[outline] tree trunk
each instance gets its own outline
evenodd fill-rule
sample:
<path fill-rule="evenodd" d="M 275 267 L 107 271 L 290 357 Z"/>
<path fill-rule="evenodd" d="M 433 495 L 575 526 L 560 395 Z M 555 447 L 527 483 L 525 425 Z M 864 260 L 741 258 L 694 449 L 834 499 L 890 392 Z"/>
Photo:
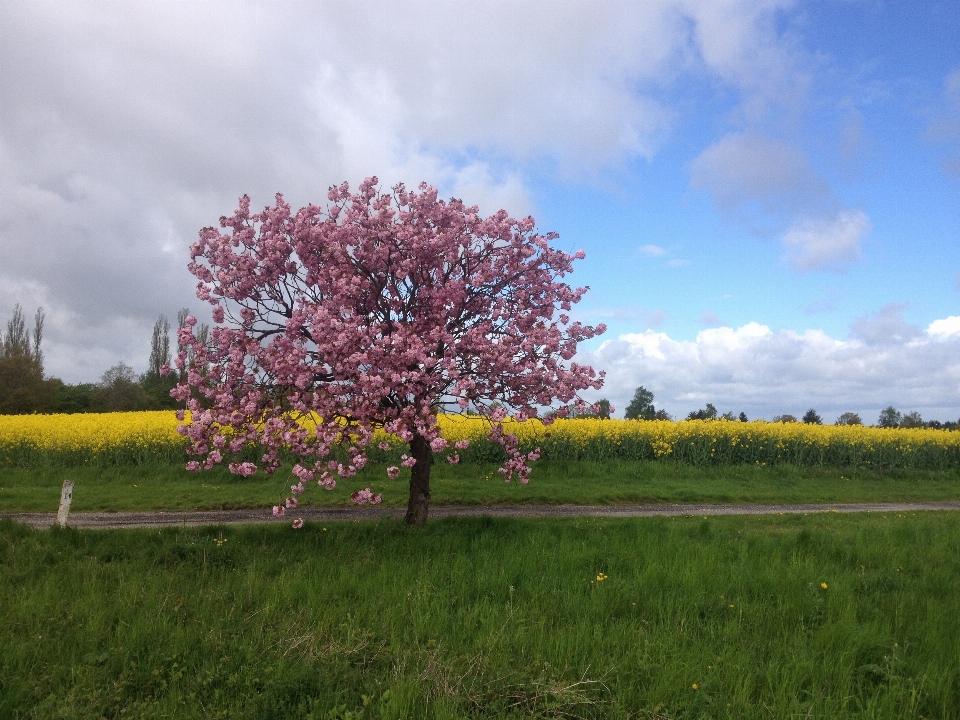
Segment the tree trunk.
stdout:
<path fill-rule="evenodd" d="M 433 461 L 433 452 L 428 442 L 422 437 L 415 434 L 410 443 L 411 456 L 417 461 L 411 469 L 410 486 L 410 491 L 406 521 L 407 525 L 425 525 L 427 520 L 430 495 L 430 472 Z"/>

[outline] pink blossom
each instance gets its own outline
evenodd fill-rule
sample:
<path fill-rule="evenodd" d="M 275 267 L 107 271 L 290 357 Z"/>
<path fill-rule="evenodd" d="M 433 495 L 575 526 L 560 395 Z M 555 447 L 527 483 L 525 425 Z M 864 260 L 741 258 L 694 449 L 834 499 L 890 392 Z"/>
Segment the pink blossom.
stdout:
<path fill-rule="evenodd" d="M 371 489 L 369 487 L 351 494 L 351 499 L 354 503 L 359 505 L 366 504 L 379 504 L 383 497 L 379 494 L 373 494 Z"/>
<path fill-rule="evenodd" d="M 454 453 L 447 456 L 447 461 L 451 464 L 458 464 L 460 460 L 459 455 L 460 454 Z"/>
<path fill-rule="evenodd" d="M 287 509 L 292 509 L 297 507 L 298 501 L 296 497 L 291 497 L 286 499 L 285 504 Z"/>
<path fill-rule="evenodd" d="M 299 529 L 303 527 L 304 522 L 302 518 L 298 518 L 293 521 L 292 525 L 293 529 Z"/>
<path fill-rule="evenodd" d="M 275 505 L 273 508 L 273 514 L 275 517 L 279 517 L 283 516 L 285 512 L 285 508 L 279 505 Z"/>
<path fill-rule="evenodd" d="M 382 429 L 411 445 L 400 464 L 405 467 L 450 447 L 439 431 L 436 414 L 448 403 L 481 411 L 493 425 L 489 437 L 505 450 L 504 476 L 526 482 L 535 453 L 522 453 L 518 439 L 500 427 L 511 415 L 519 420 L 537 417 L 537 408 L 559 403 L 581 406 L 580 391 L 601 388 L 604 375 L 573 361 L 578 344 L 604 331 L 570 320 L 571 309 L 587 291 L 563 282 L 583 252 L 569 254 L 553 247 L 556 233 L 537 234 L 533 218 L 514 219 L 503 209 L 487 217 L 458 199 L 443 200 L 431 185 L 383 190 L 371 176 L 353 193 L 346 183 L 330 188 L 327 206 L 311 205 L 295 210 L 278 194 L 273 205 L 255 213 L 246 195 L 218 227 L 205 227 L 191 248 L 188 268 L 197 280 L 197 297 L 211 305 L 215 328 L 203 338 L 192 315 L 177 332 L 181 350 L 173 363 L 184 375 L 171 394 L 191 412 L 192 422 L 181 419 L 177 432 L 188 438 L 192 469 L 209 468 L 226 457 L 232 471 L 274 473 L 285 457 L 294 457 L 295 488 L 309 482 L 326 465 L 317 486 L 333 487 L 332 473 L 350 477 L 363 467 L 375 431 Z M 239 461 L 253 447 L 261 459 L 256 465 Z M 390 467 L 388 477 L 398 477 L 399 467 Z M 385 453 L 392 449 L 388 442 L 377 443 Z"/>
<path fill-rule="evenodd" d="M 400 471 L 399 467 L 391 466 L 386 469 L 387 475 L 390 479 L 397 479 L 399 475 Z"/>
<path fill-rule="evenodd" d="M 230 463 L 228 467 L 231 473 L 247 477 L 257 472 L 257 467 L 255 464 L 248 462 L 242 463 Z"/>
<path fill-rule="evenodd" d="M 470 440 L 465 439 L 457 441 L 454 445 L 456 449 L 461 450 L 468 448 L 470 444 Z"/>
<path fill-rule="evenodd" d="M 307 482 L 312 481 L 315 475 L 315 471 L 304 467 L 297 463 L 292 469 L 293 474 L 301 480 L 298 484 L 300 488 L 299 492 L 303 493 L 303 482 Z"/>
<path fill-rule="evenodd" d="M 327 472 L 323 472 L 318 479 L 318 486 L 323 487 L 328 490 L 334 489 L 336 485 L 336 480 Z"/>

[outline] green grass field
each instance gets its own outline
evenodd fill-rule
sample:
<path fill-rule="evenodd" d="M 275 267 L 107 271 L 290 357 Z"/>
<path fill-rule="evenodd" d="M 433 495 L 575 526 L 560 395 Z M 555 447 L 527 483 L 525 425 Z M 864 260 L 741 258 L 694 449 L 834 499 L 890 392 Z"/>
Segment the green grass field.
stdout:
<path fill-rule="evenodd" d="M 536 464 L 530 484 L 504 483 L 494 465 L 450 465 L 437 462 L 432 471 L 432 503 L 437 504 L 474 504 L 558 503 L 579 504 L 670 503 L 770 503 L 928 501 L 960 499 L 960 470 L 890 470 L 880 473 L 864 469 L 775 466 L 694 466 L 665 461 L 636 461 L 586 462 L 542 461 Z M 76 481 L 72 511 L 176 510 L 227 509 L 270 506 L 288 495 L 292 478 L 286 469 L 271 477 L 260 474 L 247 478 L 232 475 L 220 466 L 209 472 L 189 473 L 176 464 L 137 467 L 0 469 L 0 512 L 56 512 L 62 482 L 67 479 Z M 387 480 L 383 467 L 373 466 L 329 492 L 313 487 L 301 499 L 308 506 L 350 506 L 349 493 L 369 485 L 382 494 L 386 506 L 405 506 L 408 494 L 407 479 Z"/>
<path fill-rule="evenodd" d="M 960 512 L 912 514 L 686 518 L 524 520 L 479 518 L 433 521 L 424 528 L 409 528 L 399 521 L 310 524 L 298 533 L 285 525 L 116 531 L 36 530 L 0 521 L 0 586 L 5 590 L 0 625 L 0 718 L 498 718 L 505 717 L 678 718 L 956 718 L 960 711 Z"/>

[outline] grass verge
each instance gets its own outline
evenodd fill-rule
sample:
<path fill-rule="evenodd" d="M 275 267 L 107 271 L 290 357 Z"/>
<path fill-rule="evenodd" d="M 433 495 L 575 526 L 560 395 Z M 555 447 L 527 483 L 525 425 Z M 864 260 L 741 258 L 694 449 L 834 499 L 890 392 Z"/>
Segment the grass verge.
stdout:
<path fill-rule="evenodd" d="M 606 463 L 583 461 L 543 461 L 536 464 L 530 484 L 504 483 L 494 465 L 435 465 L 432 472 L 432 503 L 437 504 L 532 504 L 721 503 L 813 503 L 960 500 L 960 470 L 892 470 L 881 473 L 855 468 L 832 469 L 790 466 L 715 466 L 699 467 L 664 461 L 614 461 Z M 292 478 L 285 469 L 272 477 L 259 474 L 244 479 L 222 469 L 190 474 L 177 464 L 136 467 L 88 468 L 0 469 L 0 512 L 55 512 L 63 480 L 75 480 L 73 511 L 207 510 L 212 509 L 262 508 L 282 501 L 288 494 Z M 339 481 L 337 488 L 330 492 L 314 487 L 301 497 L 305 506 L 350 506 L 349 493 L 368 486 L 383 494 L 384 505 L 396 507 L 407 505 L 407 479 L 387 480 L 383 466 L 366 468 L 358 477 Z"/>
<path fill-rule="evenodd" d="M 312 524 L 297 532 L 278 526 L 121 531 L 37 531 L 0 521 L 0 586 L 4 587 L 4 611 L 0 616 L 0 716 L 27 718 L 457 718 L 559 717 L 606 718 L 954 718 L 960 707 L 960 512 L 897 515 L 531 520 L 476 518 L 433 522 L 421 530 L 393 521 Z"/>

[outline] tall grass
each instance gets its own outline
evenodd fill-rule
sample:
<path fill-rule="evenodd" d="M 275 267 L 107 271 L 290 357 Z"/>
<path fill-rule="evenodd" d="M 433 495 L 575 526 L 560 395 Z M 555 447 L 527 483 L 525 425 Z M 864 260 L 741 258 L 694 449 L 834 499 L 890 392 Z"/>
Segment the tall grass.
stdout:
<path fill-rule="evenodd" d="M 614 718 L 954 718 L 960 707 L 960 555 L 960 513 L 919 515 L 520 521 L 460 518 L 410 530 L 399 522 L 333 523 L 297 531 L 274 526 L 143 531 L 36 531 L 0 522 L 0 584 L 4 589 L 4 611 L 0 616 L 0 716 L 27 718 L 173 717 L 184 718 L 464 718 L 551 717 Z"/>

